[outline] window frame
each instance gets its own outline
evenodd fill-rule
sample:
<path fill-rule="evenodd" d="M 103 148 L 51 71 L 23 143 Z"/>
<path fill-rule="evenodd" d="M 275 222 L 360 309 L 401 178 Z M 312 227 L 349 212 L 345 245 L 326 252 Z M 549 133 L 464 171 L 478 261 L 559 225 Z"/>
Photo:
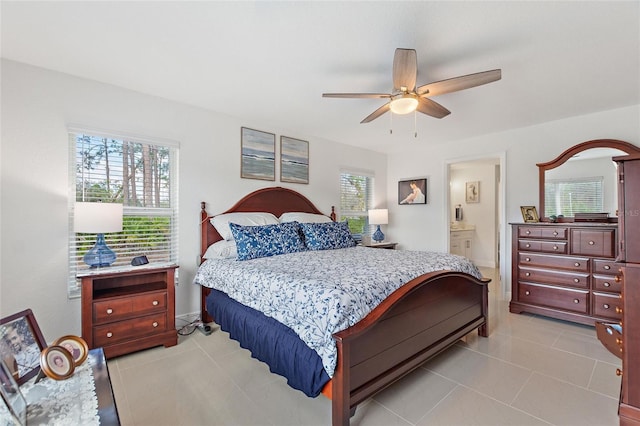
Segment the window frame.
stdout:
<path fill-rule="evenodd" d="M 375 175 L 373 172 L 360 170 L 349 169 L 345 168 L 340 170 L 340 179 L 339 183 L 340 199 L 340 203 L 339 220 L 342 221 L 353 217 L 364 218 L 364 222 L 361 232 L 352 232 L 353 237 L 359 242 L 361 241 L 363 236 L 369 235 L 373 232 L 372 227 L 369 223 L 368 214 L 368 210 L 373 209 L 374 204 Z M 352 176 L 360 178 L 364 178 L 367 186 L 365 190 L 365 205 L 364 210 L 347 210 L 343 204 L 343 199 L 345 187 L 343 183 L 343 176 L 346 175 Z"/>

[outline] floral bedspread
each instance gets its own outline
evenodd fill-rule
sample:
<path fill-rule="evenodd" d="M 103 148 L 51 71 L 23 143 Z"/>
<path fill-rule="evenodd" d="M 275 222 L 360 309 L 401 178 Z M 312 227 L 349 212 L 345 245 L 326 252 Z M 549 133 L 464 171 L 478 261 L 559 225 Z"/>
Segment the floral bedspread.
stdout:
<path fill-rule="evenodd" d="M 361 247 L 316 251 L 306 251 L 244 261 L 232 259 L 211 259 L 203 263 L 197 272 L 194 283 L 222 291 L 232 298 L 277 320 L 295 331 L 306 344 L 320 355 L 326 372 L 332 377 L 336 364 L 337 350 L 331 334 L 352 326 L 363 318 L 396 289 L 412 279 L 429 272 L 447 270 L 465 272 L 478 278 L 482 276 L 475 265 L 464 257 L 443 253 L 377 249 Z"/>

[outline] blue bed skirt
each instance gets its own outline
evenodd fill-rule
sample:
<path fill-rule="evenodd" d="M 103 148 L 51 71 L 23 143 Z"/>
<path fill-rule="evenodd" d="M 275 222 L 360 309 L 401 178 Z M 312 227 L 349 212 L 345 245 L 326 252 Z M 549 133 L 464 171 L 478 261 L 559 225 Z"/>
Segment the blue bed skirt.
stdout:
<path fill-rule="evenodd" d="M 285 377 L 290 387 L 300 390 L 310 397 L 315 397 L 319 395 L 323 387 L 330 379 L 323 367 L 322 361 L 319 355 L 305 344 L 290 328 L 252 308 L 246 306 L 229 297 L 226 293 L 212 289 L 206 300 L 207 311 L 214 319 L 221 329 L 229 333 L 231 338 L 238 341 L 241 347 L 249 350 L 254 358 L 264 362 L 269 366 L 271 372 Z"/>

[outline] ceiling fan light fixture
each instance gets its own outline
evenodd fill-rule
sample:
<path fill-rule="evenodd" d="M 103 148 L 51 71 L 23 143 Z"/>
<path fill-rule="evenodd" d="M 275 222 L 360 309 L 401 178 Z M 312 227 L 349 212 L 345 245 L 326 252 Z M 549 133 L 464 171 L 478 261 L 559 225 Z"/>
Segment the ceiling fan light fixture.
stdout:
<path fill-rule="evenodd" d="M 417 95 L 406 93 L 398 97 L 397 97 L 390 102 L 390 108 L 393 113 L 401 115 L 410 113 L 416 110 L 418 103 Z"/>

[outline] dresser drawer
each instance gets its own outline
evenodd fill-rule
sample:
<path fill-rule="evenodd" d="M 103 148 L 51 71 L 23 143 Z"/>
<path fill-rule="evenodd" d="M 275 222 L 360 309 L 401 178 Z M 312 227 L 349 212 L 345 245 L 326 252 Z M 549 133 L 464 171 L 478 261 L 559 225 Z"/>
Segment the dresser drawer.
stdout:
<path fill-rule="evenodd" d="M 594 316 L 610 318 L 614 320 L 621 320 L 622 318 L 621 306 L 622 300 L 619 295 L 611 294 L 607 294 L 594 292 L 592 295 L 593 307 L 592 306 Z M 620 312 L 615 312 L 617 307 Z"/>
<path fill-rule="evenodd" d="M 621 265 L 617 265 L 614 260 L 594 259 L 593 262 L 593 273 L 606 274 L 616 275 Z"/>
<path fill-rule="evenodd" d="M 524 226 L 518 228 L 518 236 L 521 238 L 534 238 L 553 239 L 566 240 L 568 235 L 568 228 L 564 227 L 542 227 L 544 226 L 536 227 L 528 227 Z"/>
<path fill-rule="evenodd" d="M 94 341 L 92 345 L 96 347 L 109 345 L 138 337 L 147 336 L 164 332 L 167 324 L 166 313 L 158 313 L 123 321 L 94 327 L 93 332 Z"/>
<path fill-rule="evenodd" d="M 541 283 L 553 284 L 581 288 L 589 288 L 589 273 L 577 273 L 543 269 L 519 267 L 519 272 L 518 276 L 520 280 Z"/>
<path fill-rule="evenodd" d="M 615 257 L 615 230 L 611 229 L 600 230 L 582 229 L 571 229 L 571 254 L 601 257 L 607 257 L 611 258 Z"/>
<path fill-rule="evenodd" d="M 622 352 L 622 344 L 623 344 L 621 327 L 617 324 L 612 324 L 596 321 L 595 324 L 597 337 L 604 346 L 613 354 L 622 359 L 623 350 Z"/>
<path fill-rule="evenodd" d="M 581 272 L 588 272 L 589 268 L 589 258 L 577 257 L 566 257 L 540 254 L 524 253 L 519 253 L 518 255 L 519 263 L 524 266 L 539 266 L 564 269 Z"/>
<path fill-rule="evenodd" d="M 588 291 L 568 289 L 532 284 L 520 283 L 518 296 L 520 302 L 561 309 L 578 313 L 587 314 L 589 306 L 588 301 Z"/>
<path fill-rule="evenodd" d="M 519 250 L 524 251 L 545 252 L 550 253 L 567 254 L 567 243 L 565 242 L 538 241 L 535 240 L 518 240 L 518 246 Z"/>
<path fill-rule="evenodd" d="M 593 281 L 593 289 L 595 290 L 616 293 L 620 293 L 622 290 L 622 282 L 616 282 L 613 275 L 596 275 L 594 274 L 592 279 Z"/>
<path fill-rule="evenodd" d="M 167 295 L 166 291 L 157 291 L 155 292 L 149 292 L 127 297 L 118 297 L 94 302 L 93 307 L 93 317 L 94 323 L 99 324 L 130 318 L 132 316 L 143 314 L 150 312 L 166 310 L 167 304 Z"/>

